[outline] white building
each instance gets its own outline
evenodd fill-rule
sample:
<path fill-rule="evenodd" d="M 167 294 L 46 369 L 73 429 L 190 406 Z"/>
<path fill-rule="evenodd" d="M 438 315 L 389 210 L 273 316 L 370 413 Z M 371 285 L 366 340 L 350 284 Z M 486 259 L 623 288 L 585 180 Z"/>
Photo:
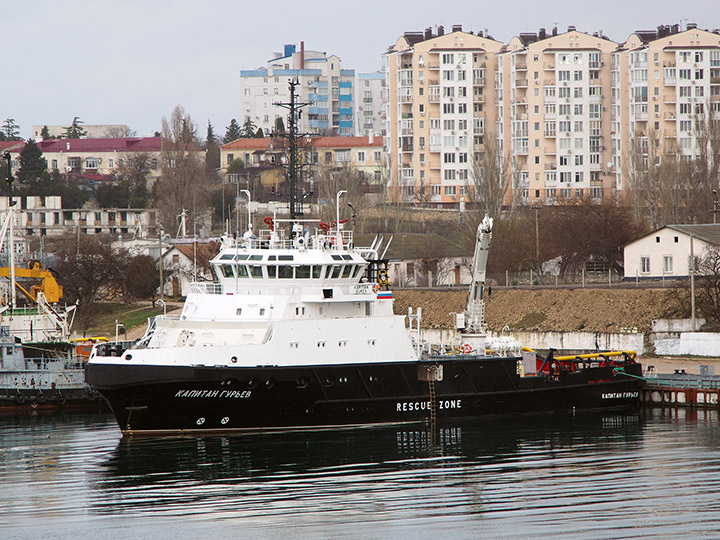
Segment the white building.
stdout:
<path fill-rule="evenodd" d="M 692 252 L 696 260 L 703 257 L 710 247 L 720 247 L 720 224 L 703 224 L 699 225 L 669 225 L 646 235 L 624 246 L 624 267 L 626 280 L 639 279 L 655 279 L 685 277 L 689 276 L 691 245 L 692 237 Z"/>
<path fill-rule="evenodd" d="M 386 106 L 388 95 L 385 72 L 375 72 L 373 73 L 361 73 L 357 75 L 357 108 L 358 112 L 357 123 L 357 130 L 359 134 L 367 136 L 373 135 L 380 136 L 386 136 Z"/>
<path fill-rule="evenodd" d="M 303 41 L 298 52 L 295 45 L 285 45 L 282 53 L 277 53 L 265 66 L 252 70 L 240 70 L 241 90 L 242 123 L 250 120 L 266 134 L 274 130 L 278 117 L 287 125 L 287 110 L 275 104 L 289 101 L 289 82 L 296 78 L 300 84 L 297 90 L 299 103 L 310 103 L 303 109 L 298 128 L 301 133 L 353 136 L 355 132 L 354 116 L 355 112 L 354 80 L 355 74 L 354 70 L 342 69 L 339 57 L 322 52 L 305 50 Z"/>

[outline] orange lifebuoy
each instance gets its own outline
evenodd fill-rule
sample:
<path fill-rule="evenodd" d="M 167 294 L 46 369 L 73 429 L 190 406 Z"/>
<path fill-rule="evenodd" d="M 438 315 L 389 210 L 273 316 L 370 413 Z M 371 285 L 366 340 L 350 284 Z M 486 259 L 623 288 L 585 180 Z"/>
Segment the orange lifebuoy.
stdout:
<path fill-rule="evenodd" d="M 463 344 L 461 348 L 463 352 L 463 353 L 468 354 L 472 351 L 472 347 L 470 344 L 466 343 L 464 344 Z"/>

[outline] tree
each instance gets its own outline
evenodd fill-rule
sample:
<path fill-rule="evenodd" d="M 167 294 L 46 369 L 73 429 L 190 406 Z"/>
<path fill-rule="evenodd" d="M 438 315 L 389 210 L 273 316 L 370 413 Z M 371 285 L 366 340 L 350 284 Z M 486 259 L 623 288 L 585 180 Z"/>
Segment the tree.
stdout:
<path fill-rule="evenodd" d="M 82 137 L 87 136 L 87 131 L 82 128 L 83 121 L 81 121 L 79 117 L 74 117 L 72 124 L 68 127 L 65 128 L 65 138 L 70 139 L 78 139 Z"/>
<path fill-rule="evenodd" d="M 66 209 L 70 208 L 73 209 L 81 208 L 90 197 L 88 191 L 79 187 L 77 182 L 66 175 L 56 172 L 50 174 L 44 173 L 38 179 L 27 181 L 22 187 L 18 194 L 29 196 L 49 196 L 56 195 L 62 197 L 62 207 Z"/>
<path fill-rule="evenodd" d="M 226 133 L 223 139 L 223 143 L 227 144 L 239 138 L 242 136 L 241 129 L 237 121 L 233 118 L 230 123 L 230 125 L 226 127 Z"/>
<path fill-rule="evenodd" d="M 156 262 L 152 257 L 145 255 L 138 255 L 133 257 L 129 257 L 126 265 L 121 275 L 121 280 L 120 284 L 124 302 L 131 302 L 135 300 L 151 299 L 154 305 L 156 293 L 160 285 L 159 274 Z"/>
<path fill-rule="evenodd" d="M 15 121 L 15 120 L 11 118 L 7 118 L 3 123 L 2 130 L 2 135 L 4 136 L 4 140 L 9 141 L 17 141 L 22 140 L 19 134 L 19 127 Z"/>
<path fill-rule="evenodd" d="M 513 188 L 513 196 L 519 186 L 513 185 L 513 164 L 510 153 L 505 153 L 494 132 L 490 130 L 484 135 L 484 151 L 471 155 L 469 175 L 472 183 L 471 198 L 477 210 L 477 219 L 472 220 L 476 226 L 486 213 L 496 219 L 500 217 L 502 208 L 509 188 Z"/>
<path fill-rule="evenodd" d="M 264 138 L 264 134 L 262 128 L 258 128 L 254 135 L 255 138 Z"/>
<path fill-rule="evenodd" d="M 313 171 L 314 187 L 318 200 L 322 201 L 320 205 L 320 218 L 327 223 L 332 223 L 336 220 L 337 214 L 336 204 L 337 200 L 337 194 L 341 189 L 348 192 L 340 197 L 340 220 L 351 217 L 355 213 L 346 205 L 350 203 L 354 209 L 358 210 L 362 208 L 363 188 L 364 183 L 358 170 L 346 164 L 341 167 L 335 167 L 326 165 L 320 166 L 315 166 Z"/>
<path fill-rule="evenodd" d="M 47 125 L 44 125 L 41 131 L 41 136 L 42 140 L 46 140 L 53 139 L 56 137 L 51 136 Z"/>
<path fill-rule="evenodd" d="M 698 264 L 696 282 L 696 301 L 697 307 L 706 319 L 711 320 L 716 323 L 720 323 L 720 249 L 717 247 L 706 248 L 699 260 Z"/>
<path fill-rule="evenodd" d="M 47 163 L 46 159 L 42 157 L 42 151 L 33 139 L 29 139 L 20 154 L 20 166 L 17 175 L 18 179 L 22 182 L 33 181 L 39 180 L 43 174 L 47 175 Z"/>
<path fill-rule="evenodd" d="M 110 243 L 98 235 L 80 235 L 78 239 L 71 238 L 59 245 L 56 251 L 57 262 L 54 268 L 62 278 L 65 298 L 70 303 L 78 301 L 83 305 L 91 304 L 104 298 L 109 287 L 111 287 L 118 276 L 122 274 L 124 268 L 116 253 L 110 247 Z"/>
<path fill-rule="evenodd" d="M 206 158 L 205 163 L 207 172 L 214 174 L 220 167 L 220 150 L 217 138 L 214 132 L 214 128 L 208 119 L 208 123 L 206 139 Z"/>
<path fill-rule="evenodd" d="M 241 128 L 241 133 L 240 137 L 245 138 L 251 138 L 255 137 L 256 126 L 252 120 L 249 116 Z"/>
<path fill-rule="evenodd" d="M 149 153 L 137 152 L 127 154 L 120 164 L 113 170 L 114 185 L 102 190 L 98 189 L 95 196 L 102 207 L 116 207 L 143 208 L 148 205 L 150 197 L 147 185 L 147 179 L 152 169 L 152 159 Z M 117 197 L 127 197 L 118 200 Z"/>
<path fill-rule="evenodd" d="M 163 132 L 163 142 L 161 175 L 155 184 L 155 198 L 160 220 L 165 230 L 175 230 L 177 217 L 185 209 L 206 209 L 210 188 L 210 184 L 205 174 L 205 166 L 200 156 L 200 148 L 197 139 L 193 134 L 197 131 L 190 117 L 179 104 L 173 111 L 169 120 L 162 118 Z"/>
<path fill-rule="evenodd" d="M 111 126 L 105 130 L 104 137 L 107 138 L 127 138 L 136 136 L 136 132 L 130 129 L 126 126 Z"/>
<path fill-rule="evenodd" d="M 275 133 L 280 134 L 285 134 L 286 131 L 285 128 L 284 122 L 282 117 L 278 116 L 275 120 Z"/>

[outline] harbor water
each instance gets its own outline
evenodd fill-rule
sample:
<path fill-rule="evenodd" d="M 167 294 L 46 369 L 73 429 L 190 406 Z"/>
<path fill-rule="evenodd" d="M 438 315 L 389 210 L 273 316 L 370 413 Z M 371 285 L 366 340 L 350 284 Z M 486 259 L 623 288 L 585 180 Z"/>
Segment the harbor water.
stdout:
<path fill-rule="evenodd" d="M 656 409 L 619 413 L 536 416 L 465 421 L 441 426 L 435 438 L 421 425 L 324 431 L 175 438 L 122 438 L 113 418 L 106 412 L 0 417 L 0 539 L 102 538 L 106 540 L 147 538 L 340 539 L 365 538 L 423 539 L 505 538 L 509 539 L 720 538 L 720 428 L 717 410 Z"/>

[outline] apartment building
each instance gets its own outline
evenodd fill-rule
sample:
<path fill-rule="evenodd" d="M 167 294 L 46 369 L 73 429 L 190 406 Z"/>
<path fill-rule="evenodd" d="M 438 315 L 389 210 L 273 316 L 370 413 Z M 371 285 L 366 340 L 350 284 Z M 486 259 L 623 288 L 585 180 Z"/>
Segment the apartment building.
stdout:
<path fill-rule="evenodd" d="M 386 136 L 386 104 L 388 91 L 384 72 L 375 72 L 371 73 L 361 73 L 357 75 L 357 123 L 358 133 L 367 136 L 371 135 L 382 136 Z"/>
<path fill-rule="evenodd" d="M 484 151 L 486 126 L 495 124 L 498 111 L 494 106 L 495 94 L 494 76 L 499 53 L 504 45 L 482 32 L 475 34 L 462 31 L 462 26 L 454 25 L 450 33 L 445 33 L 443 27 L 404 34 L 384 54 L 383 61 L 388 85 L 387 128 L 387 144 L 390 163 L 389 196 L 391 200 L 440 206 L 454 206 L 468 196 L 471 180 L 469 173 L 471 160 Z"/>
<path fill-rule="evenodd" d="M 610 119 L 611 95 L 610 72 L 612 55 L 618 45 L 600 34 L 588 35 L 570 27 L 566 33 L 558 33 L 556 28 L 549 33 L 543 28 L 537 33 L 524 33 L 512 38 L 499 57 L 496 79 L 498 87 L 498 124 L 495 131 L 503 139 L 503 147 L 513 155 L 514 180 L 520 204 L 553 204 L 562 199 L 591 197 L 597 201 L 614 194 L 615 182 L 610 164 L 612 153 L 610 146 L 611 126 Z"/>
<path fill-rule="evenodd" d="M 612 161 L 616 175 L 617 189 L 629 189 L 629 171 L 631 150 L 647 153 L 651 142 L 662 152 L 677 150 L 681 156 L 696 157 L 700 149 L 697 139 L 697 122 L 705 122 L 708 115 L 720 116 L 720 34 L 699 29 L 693 24 L 688 24 L 686 31 L 681 31 L 678 25 L 657 27 L 657 31 L 638 31 L 632 34 L 612 56 L 612 101 Z"/>
<path fill-rule="evenodd" d="M 297 90 L 299 103 L 309 103 L 300 117 L 298 128 L 301 133 L 348 136 L 355 136 L 355 87 L 355 70 L 342 68 L 340 58 L 333 55 L 329 56 L 324 52 L 306 50 L 302 41 L 298 51 L 295 45 L 285 45 L 282 53 L 276 53 L 267 65 L 253 70 L 240 70 L 242 121 L 250 120 L 265 133 L 270 133 L 275 129 L 277 118 L 286 123 L 287 110 L 276 104 L 289 101 L 289 82 L 296 78 L 300 84 Z"/>

